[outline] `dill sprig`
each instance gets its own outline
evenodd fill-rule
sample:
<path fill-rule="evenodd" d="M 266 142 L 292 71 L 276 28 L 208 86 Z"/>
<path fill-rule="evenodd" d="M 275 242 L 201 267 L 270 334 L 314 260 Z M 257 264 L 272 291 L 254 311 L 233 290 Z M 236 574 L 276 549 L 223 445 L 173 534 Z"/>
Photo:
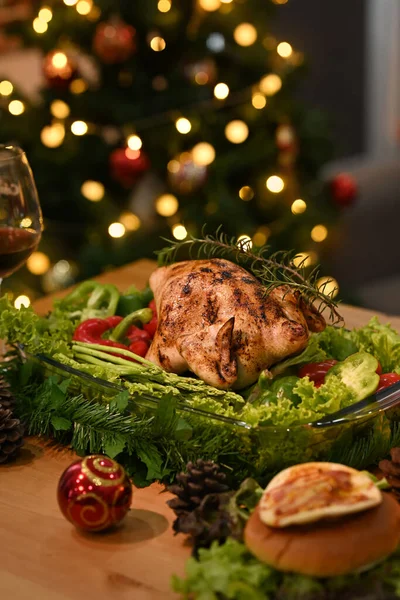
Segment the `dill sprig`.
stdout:
<path fill-rule="evenodd" d="M 272 252 L 268 245 L 253 250 L 248 241 L 230 237 L 223 232 L 221 225 L 217 230 L 215 235 L 207 234 L 203 228 L 202 237 L 198 238 L 190 235 L 184 241 L 177 241 L 163 238 L 169 245 L 158 252 L 158 261 L 160 265 L 166 265 L 175 262 L 181 253 L 186 253 L 190 259 L 215 258 L 226 258 L 245 268 L 259 280 L 268 295 L 273 289 L 283 285 L 298 291 L 307 303 L 314 304 L 319 312 L 329 311 L 329 318 L 333 325 L 344 321 L 337 309 L 338 304 L 334 299 L 336 288 L 325 294 L 326 287 L 334 280 L 328 278 L 323 285 L 318 285 L 320 267 L 316 266 L 308 274 L 306 267 L 307 257 L 300 261 L 294 261 L 299 255 L 294 251 L 280 251 Z"/>

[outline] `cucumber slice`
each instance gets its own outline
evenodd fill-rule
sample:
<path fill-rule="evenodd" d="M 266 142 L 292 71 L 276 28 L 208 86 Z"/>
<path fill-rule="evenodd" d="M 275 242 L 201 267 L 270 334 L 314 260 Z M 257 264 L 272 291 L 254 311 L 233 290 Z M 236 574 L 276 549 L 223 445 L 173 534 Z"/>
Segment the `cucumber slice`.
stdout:
<path fill-rule="evenodd" d="M 379 382 L 379 376 L 376 372 L 378 365 L 377 359 L 372 355 L 366 352 L 358 352 L 351 355 L 346 359 L 330 369 L 327 374 L 325 380 L 327 382 L 333 378 L 337 378 L 350 389 L 356 401 L 361 400 L 373 394 L 377 389 Z"/>

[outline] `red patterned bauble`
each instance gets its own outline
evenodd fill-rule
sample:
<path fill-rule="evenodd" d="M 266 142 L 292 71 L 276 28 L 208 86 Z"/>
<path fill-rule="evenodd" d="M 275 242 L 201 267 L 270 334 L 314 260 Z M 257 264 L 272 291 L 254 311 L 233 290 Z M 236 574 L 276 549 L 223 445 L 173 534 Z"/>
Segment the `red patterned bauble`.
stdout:
<path fill-rule="evenodd" d="M 356 181 L 354 179 L 350 174 L 344 173 L 340 173 L 334 177 L 334 178 L 331 182 L 331 187 L 333 198 L 335 202 L 338 206 L 346 207 L 352 205 L 357 195 L 358 190 Z"/>
<path fill-rule="evenodd" d="M 111 21 L 98 24 L 93 40 L 93 50 L 105 64 L 116 64 L 121 63 L 127 60 L 132 56 L 136 49 L 136 30 L 131 26 L 120 20 Z"/>
<path fill-rule="evenodd" d="M 132 187 L 137 181 L 150 167 L 150 162 L 146 154 L 141 150 L 132 150 L 128 148 L 117 148 L 110 154 L 110 168 L 112 177 L 121 185 L 126 188 Z"/>
<path fill-rule="evenodd" d="M 184 194 L 188 194 L 193 192 L 200 188 L 205 182 L 207 178 L 207 167 L 205 166 L 196 164 L 193 160 L 191 152 L 183 152 L 168 163 L 168 178 L 171 185 L 176 191 Z"/>
<path fill-rule="evenodd" d="M 132 493 L 132 485 L 124 470 L 116 461 L 101 455 L 91 455 L 72 463 L 62 474 L 59 481 L 57 493 L 58 504 L 64 517 L 80 529 L 94 532 L 103 531 L 120 523 L 130 508 Z"/>
<path fill-rule="evenodd" d="M 65 52 L 61 50 L 55 50 L 48 53 L 45 57 L 43 63 L 43 69 L 44 75 L 49 86 L 58 89 L 67 89 L 72 80 L 77 76 L 77 67 L 75 61 Z"/>

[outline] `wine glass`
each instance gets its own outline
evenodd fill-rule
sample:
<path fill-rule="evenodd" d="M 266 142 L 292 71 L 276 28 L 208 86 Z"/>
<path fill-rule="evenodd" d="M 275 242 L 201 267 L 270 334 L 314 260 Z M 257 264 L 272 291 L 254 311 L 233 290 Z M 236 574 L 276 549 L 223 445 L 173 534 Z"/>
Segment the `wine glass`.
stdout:
<path fill-rule="evenodd" d="M 3 278 L 8 276 L 20 268 L 39 244 L 43 228 L 43 220 L 37 192 L 32 172 L 25 154 L 20 147 L 9 145 L 0 145 L 0 287 Z"/>

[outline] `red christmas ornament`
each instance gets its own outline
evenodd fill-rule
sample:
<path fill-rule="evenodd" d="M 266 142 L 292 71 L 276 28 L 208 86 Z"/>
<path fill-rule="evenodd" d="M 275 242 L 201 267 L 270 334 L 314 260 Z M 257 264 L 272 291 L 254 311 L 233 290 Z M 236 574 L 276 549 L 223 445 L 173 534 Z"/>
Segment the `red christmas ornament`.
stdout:
<path fill-rule="evenodd" d="M 334 178 L 331 182 L 331 187 L 333 198 L 336 204 L 343 207 L 350 206 L 354 201 L 356 197 L 358 191 L 356 182 L 353 177 L 349 174 L 345 173 L 340 173 L 334 177 Z"/>
<path fill-rule="evenodd" d="M 148 170 L 150 166 L 150 162 L 146 154 L 141 150 L 132 150 L 128 148 L 117 148 L 110 154 L 110 168 L 112 177 L 121 185 L 124 187 L 129 188 L 133 186 L 144 172 Z"/>
<path fill-rule="evenodd" d="M 58 504 L 63 515 L 78 528 L 91 532 L 103 531 L 121 522 L 130 507 L 132 495 L 132 485 L 124 470 L 116 461 L 101 455 L 91 455 L 72 463 L 62 474 L 59 481 L 57 493 Z"/>
<path fill-rule="evenodd" d="M 131 26 L 120 20 L 98 23 L 93 40 L 93 47 L 94 51 L 105 64 L 116 64 L 121 63 L 129 59 L 136 50 L 136 30 Z"/>
<path fill-rule="evenodd" d="M 58 89 L 66 89 L 74 78 L 77 76 L 77 67 L 74 61 L 63 50 L 55 50 L 48 53 L 45 57 L 43 63 L 43 72 L 49 86 Z"/>

